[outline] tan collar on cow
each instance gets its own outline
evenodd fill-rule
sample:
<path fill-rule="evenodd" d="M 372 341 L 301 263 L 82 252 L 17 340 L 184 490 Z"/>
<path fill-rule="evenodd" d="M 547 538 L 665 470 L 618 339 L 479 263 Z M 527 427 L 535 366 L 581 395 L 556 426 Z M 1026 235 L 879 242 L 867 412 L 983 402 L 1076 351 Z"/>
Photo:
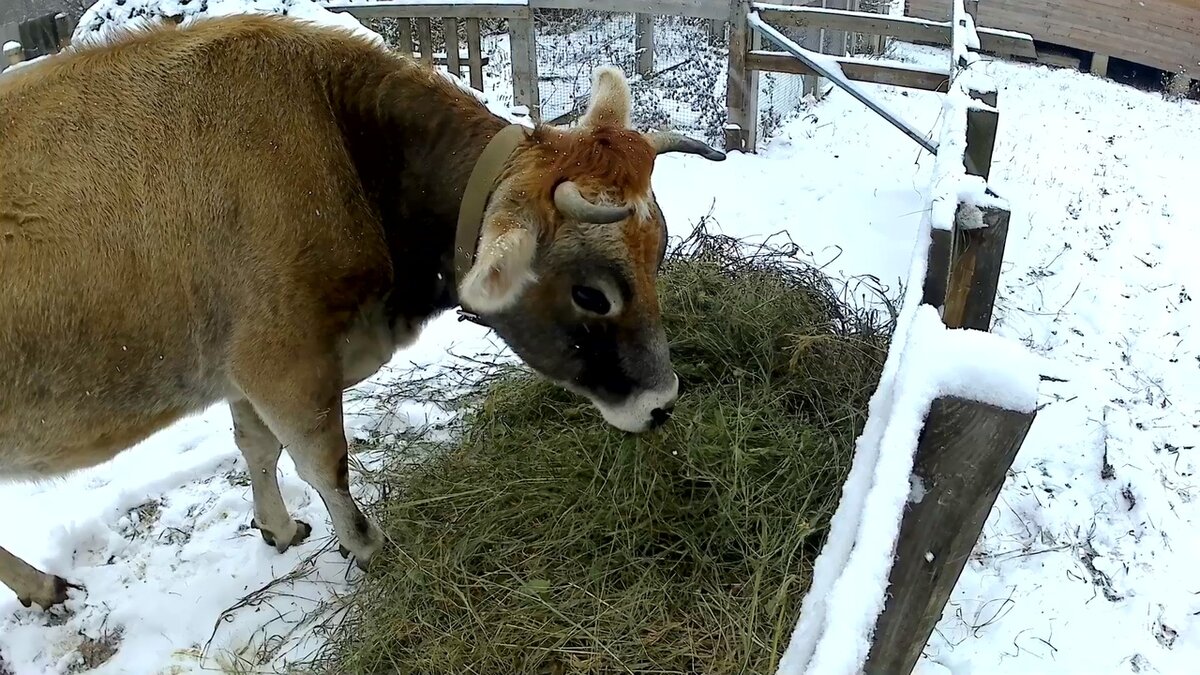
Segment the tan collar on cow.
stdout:
<path fill-rule="evenodd" d="M 505 164 L 516 148 L 528 135 L 530 129 L 518 124 L 510 124 L 498 132 L 488 144 L 476 162 L 467 182 L 460 206 L 455 239 L 454 278 L 455 288 L 462 282 L 474 262 L 486 206 Z"/>

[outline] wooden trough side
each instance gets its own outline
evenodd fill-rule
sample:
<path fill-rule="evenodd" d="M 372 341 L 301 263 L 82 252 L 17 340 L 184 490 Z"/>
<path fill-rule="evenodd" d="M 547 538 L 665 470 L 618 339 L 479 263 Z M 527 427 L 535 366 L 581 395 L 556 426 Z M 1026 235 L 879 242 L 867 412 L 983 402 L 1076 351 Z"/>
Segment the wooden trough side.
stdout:
<path fill-rule="evenodd" d="M 1009 214 L 1006 202 L 987 187 L 998 117 L 995 86 L 970 68 L 979 57 L 967 47 L 980 44 L 962 0 L 956 0 L 947 117 L 941 129 L 930 208 L 922 224 L 895 337 L 826 543 L 815 565 L 813 584 L 801 607 L 800 618 L 777 675 L 862 672 L 871 675 L 903 675 L 913 671 L 976 544 L 1013 461 L 1035 419 L 1038 376 L 1033 359 L 1019 345 L 989 334 Z M 883 575 L 887 580 L 884 597 L 863 599 L 862 587 Z M 1008 391 L 968 390 L 960 381 L 986 381 Z"/>

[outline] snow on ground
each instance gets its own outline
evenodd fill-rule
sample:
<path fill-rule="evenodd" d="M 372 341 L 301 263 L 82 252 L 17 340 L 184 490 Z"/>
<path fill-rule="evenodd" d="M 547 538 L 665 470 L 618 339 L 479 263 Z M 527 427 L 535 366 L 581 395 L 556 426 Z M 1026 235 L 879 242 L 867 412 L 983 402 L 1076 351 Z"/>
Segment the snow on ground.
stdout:
<path fill-rule="evenodd" d="M 1200 657 L 1200 590 L 1196 458 L 1200 397 L 1195 387 L 1200 351 L 1193 327 L 1196 315 L 1185 260 L 1200 220 L 1186 158 L 1200 155 L 1200 105 L 1170 101 L 1077 73 L 991 62 L 986 68 L 1000 88 L 1002 119 L 993 177 L 1014 207 L 995 332 L 1020 341 L 1049 360 L 1043 371 L 1065 382 L 1042 382 L 1041 411 L 970 563 L 929 646 L 922 669 L 963 675 L 978 673 L 1183 672 Z M 280 555 L 248 527 L 252 509 L 244 462 L 235 448 L 227 408 L 219 406 L 165 430 L 107 464 L 45 485 L 0 485 L 0 543 L 32 563 L 88 587 L 57 614 L 22 608 L 7 589 L 0 589 L 0 673 L 76 672 L 103 660 L 96 673 L 180 673 L 259 664 L 280 668 L 313 647 L 319 638 L 302 619 L 313 606 L 359 576 L 336 552 L 321 500 L 298 477 L 286 453 L 279 463 L 281 490 L 291 510 L 315 529 L 309 541 Z M 906 275 L 933 160 L 895 129 L 839 90 L 829 98 L 788 122 L 759 156 L 732 155 L 719 165 L 691 156 L 660 157 L 654 177 L 655 191 L 676 236 L 711 214 L 710 229 L 761 239 L 784 232 L 836 276 L 875 275 L 891 294 Z M 409 365 L 441 362 L 448 348 L 461 355 L 500 349 L 484 331 L 451 315 L 435 320 L 423 338 L 359 391 L 385 386 Z M 885 103 L 921 129 L 935 132 L 941 107 L 937 95 L 873 88 Z M 245 595 L 295 571 L 268 603 L 239 604 Z M 425 411 L 414 403 L 388 421 L 393 431 L 424 420 Z M 944 51 L 909 47 L 900 54 L 916 63 L 945 63 Z M 376 427 L 373 413 L 351 417 L 347 434 L 363 439 Z M 489 71 L 489 93 L 504 90 Z"/>

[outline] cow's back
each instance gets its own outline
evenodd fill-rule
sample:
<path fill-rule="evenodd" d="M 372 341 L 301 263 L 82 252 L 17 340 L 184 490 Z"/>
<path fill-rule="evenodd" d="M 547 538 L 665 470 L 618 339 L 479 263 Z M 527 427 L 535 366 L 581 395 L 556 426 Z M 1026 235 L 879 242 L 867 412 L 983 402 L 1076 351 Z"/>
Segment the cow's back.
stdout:
<path fill-rule="evenodd" d="M 140 35 L 120 45 L 27 66 L 0 80 L 0 379 L 0 473 L 48 472 L 101 461 L 170 421 L 228 395 L 227 355 L 240 323 L 287 310 L 300 285 L 318 286 L 331 280 L 312 276 L 315 268 L 374 264 L 361 240 L 348 248 L 345 215 L 352 176 L 336 123 L 304 57 L 317 58 L 276 21 L 223 21 L 174 35 Z"/>

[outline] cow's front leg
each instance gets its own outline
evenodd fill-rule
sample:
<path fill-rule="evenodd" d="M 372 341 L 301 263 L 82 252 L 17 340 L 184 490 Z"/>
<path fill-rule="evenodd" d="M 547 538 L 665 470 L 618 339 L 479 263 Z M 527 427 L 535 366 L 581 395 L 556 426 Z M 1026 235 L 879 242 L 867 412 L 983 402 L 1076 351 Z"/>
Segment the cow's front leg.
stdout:
<path fill-rule="evenodd" d="M 327 508 L 341 546 L 354 555 L 359 566 L 365 568 L 382 543 L 382 532 L 362 512 L 350 493 L 348 475 L 348 449 L 343 427 L 341 373 L 334 353 L 287 349 L 277 357 L 259 352 L 237 379 L 239 384 L 261 419 L 281 442 L 295 463 L 299 476 L 316 490 Z"/>
<path fill-rule="evenodd" d="M 15 592 L 20 603 L 27 608 L 36 603 L 44 609 L 63 603 L 67 598 L 67 591 L 71 588 L 81 589 L 82 587 L 66 582 L 63 578 L 43 572 L 0 546 L 0 581 Z"/>
<path fill-rule="evenodd" d="M 235 440 L 247 463 L 253 496 L 254 515 L 250 525 L 259 531 L 264 541 L 281 553 L 305 540 L 312 531 L 309 524 L 291 517 L 281 496 L 277 478 L 277 462 L 282 450 L 281 443 L 260 418 L 250 402 L 242 398 L 230 403 Z"/>

